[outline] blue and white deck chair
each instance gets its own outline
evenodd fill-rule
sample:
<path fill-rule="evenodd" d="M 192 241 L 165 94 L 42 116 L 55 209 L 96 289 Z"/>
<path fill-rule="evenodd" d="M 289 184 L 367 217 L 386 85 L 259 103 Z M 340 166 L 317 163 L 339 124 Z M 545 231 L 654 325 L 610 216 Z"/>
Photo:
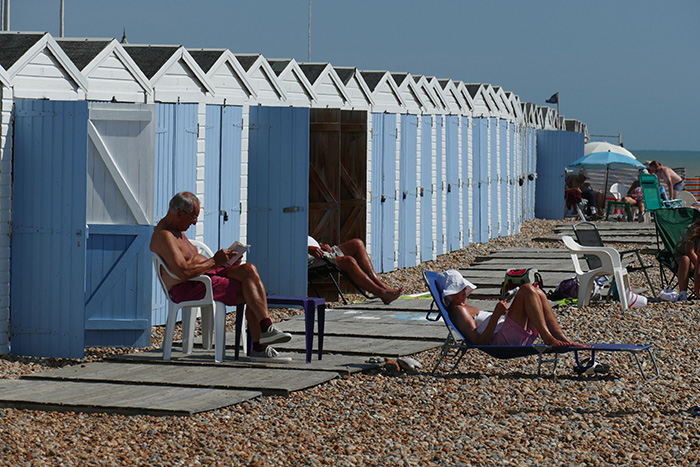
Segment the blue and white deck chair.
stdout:
<path fill-rule="evenodd" d="M 433 298 L 433 302 L 437 307 L 437 316 L 431 319 L 432 305 L 425 318 L 431 321 L 437 321 L 442 317 L 448 330 L 448 335 L 442 347 L 441 356 L 432 371 L 433 375 L 442 362 L 453 350 L 457 352 L 452 357 L 455 361 L 449 373 L 453 372 L 468 350 L 477 349 L 499 359 L 508 359 L 538 355 L 538 375 L 541 375 L 541 368 L 543 363 L 553 363 L 552 377 L 556 377 L 556 372 L 559 354 L 574 352 L 576 365 L 584 371 L 594 365 L 596 352 L 625 352 L 632 356 L 636 362 L 643 380 L 650 381 L 659 377 L 659 371 L 650 344 L 641 345 L 633 344 L 590 344 L 592 348 L 554 347 L 542 343 L 525 346 L 475 345 L 463 336 L 451 321 L 446 308 L 442 300 L 442 293 L 437 285 L 438 273 L 426 270 L 423 274 L 424 279 Z M 655 375 L 648 377 L 638 356 L 642 352 L 647 352 L 653 367 Z M 581 365 L 579 358 L 579 352 L 590 352 L 590 358 L 587 365 Z M 551 355 L 550 359 L 545 359 L 544 355 Z"/>

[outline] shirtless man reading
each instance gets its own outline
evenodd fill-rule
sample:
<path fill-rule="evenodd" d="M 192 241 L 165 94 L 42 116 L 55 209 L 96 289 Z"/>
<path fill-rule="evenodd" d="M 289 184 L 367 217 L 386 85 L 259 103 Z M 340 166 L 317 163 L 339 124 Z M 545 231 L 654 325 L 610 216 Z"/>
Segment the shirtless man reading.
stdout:
<path fill-rule="evenodd" d="M 241 264 L 240 259 L 228 268 L 222 266 L 235 254 L 227 249 L 218 250 L 211 259 L 198 253 L 196 247 L 190 242 L 185 233 L 190 226 L 196 224 L 200 211 L 200 204 L 198 198 L 190 192 L 177 193 L 170 201 L 168 214 L 156 224 L 150 243 L 150 250 L 159 255 L 166 266 L 180 279 L 176 280 L 160 271 L 172 299 L 177 303 L 188 300 L 201 299 L 205 293 L 205 286 L 200 282 L 187 282 L 192 278 L 204 274 L 211 276 L 214 299 L 231 306 L 246 302 L 246 316 L 252 336 L 253 346 L 251 357 L 252 361 L 273 362 L 290 362 L 291 358 L 277 353 L 269 344 L 288 342 L 292 336 L 273 327 L 268 311 L 265 288 L 255 266 L 250 263 Z"/>

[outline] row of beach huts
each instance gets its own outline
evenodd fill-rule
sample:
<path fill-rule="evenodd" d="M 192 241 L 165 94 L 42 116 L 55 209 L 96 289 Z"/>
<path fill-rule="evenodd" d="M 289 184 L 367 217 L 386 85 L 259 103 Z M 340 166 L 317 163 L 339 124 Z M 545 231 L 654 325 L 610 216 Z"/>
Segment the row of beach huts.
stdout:
<path fill-rule="evenodd" d="M 270 59 L 258 54 L 236 54 L 227 49 L 188 49 L 181 46 L 131 45 L 112 39 L 55 38 L 47 33 L 0 32 L 0 353 L 79 358 L 88 346 L 148 346 L 151 326 L 165 323 L 165 299 L 155 282 L 148 244 L 154 224 L 166 213 L 168 200 L 176 191 L 194 191 L 203 202 L 199 222 L 188 233 L 216 250 L 238 240 L 251 245 L 247 260 L 256 263 L 270 294 L 307 295 L 306 235 L 331 244 L 355 237 L 364 238 L 378 272 L 411 266 L 473 243 L 518 232 L 523 221 L 535 217 L 562 218 L 564 165 L 583 155 L 586 124 L 559 116 L 554 109 L 520 101 L 516 94 L 497 86 L 386 71 L 366 71 L 323 63 L 300 63 L 293 59 Z"/>

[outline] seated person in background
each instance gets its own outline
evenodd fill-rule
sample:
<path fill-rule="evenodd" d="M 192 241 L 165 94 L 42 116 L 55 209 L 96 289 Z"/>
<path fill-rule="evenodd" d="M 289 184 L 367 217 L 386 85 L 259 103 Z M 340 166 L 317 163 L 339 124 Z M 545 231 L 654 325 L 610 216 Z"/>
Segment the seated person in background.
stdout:
<path fill-rule="evenodd" d="M 587 203 L 585 210 L 586 215 L 596 215 L 596 208 L 597 204 L 594 191 L 591 188 L 589 183 L 585 181 L 587 178 L 583 172 L 580 172 L 576 175 L 570 174 L 566 180 L 566 187 L 565 196 L 567 200 L 567 209 L 570 209 L 570 205 L 577 204 L 581 199 L 585 199 Z"/>
<path fill-rule="evenodd" d="M 645 208 L 644 205 L 642 191 L 640 184 L 638 180 L 635 180 L 629 189 L 626 196 L 620 200 L 634 206 L 638 207 L 639 211 L 639 219 L 641 220 L 643 216 Z"/>
<path fill-rule="evenodd" d="M 564 334 L 543 291 L 529 284 L 520 285 L 509 307 L 506 300 L 499 301 L 493 312 L 483 311 L 467 303 L 466 298 L 476 287 L 468 281 L 456 270 L 449 270 L 439 274 L 437 284 L 443 293 L 443 298 L 451 319 L 457 328 L 474 345 L 510 345 L 525 346 L 532 345 L 539 334 L 545 344 L 555 347 L 575 346 L 586 347 L 567 338 Z"/>
<path fill-rule="evenodd" d="M 668 188 L 666 195 L 671 199 L 675 199 L 676 194 L 684 189 L 685 183 L 684 179 L 673 170 L 670 168 L 664 166 L 658 161 L 651 161 L 648 168 L 649 172 L 656 175 L 659 180 L 659 186 L 661 186 L 664 181 Z"/>
<path fill-rule="evenodd" d="M 250 263 L 241 264 L 240 259 L 229 268 L 221 267 L 234 255 L 229 249 L 222 249 L 216 252 L 211 259 L 199 254 L 184 232 L 192 225 L 196 225 L 200 210 L 200 204 L 198 198 L 190 192 L 182 192 L 175 195 L 170 201 L 168 214 L 156 224 L 150 243 L 150 250 L 160 256 L 169 270 L 180 279 L 176 280 L 166 273 L 160 271 L 173 301 L 178 302 L 201 299 L 205 294 L 205 285 L 200 282 L 187 282 L 192 278 L 205 274 L 211 277 L 214 299 L 230 306 L 245 302 L 248 325 L 252 335 L 253 346 L 251 357 L 253 361 L 276 362 L 290 362 L 291 358 L 278 354 L 269 344 L 291 341 L 291 334 L 281 332 L 273 326 L 268 312 L 265 288 L 254 265 Z"/>
<path fill-rule="evenodd" d="M 678 301 L 687 301 L 687 288 L 690 274 L 695 268 L 695 289 L 698 289 L 698 248 L 700 245 L 700 220 L 689 225 L 679 238 L 673 251 L 674 260 L 678 268 L 679 294 Z"/>
<path fill-rule="evenodd" d="M 386 286 L 380 279 L 374 270 L 363 241 L 356 238 L 334 246 L 317 242 L 313 237 L 308 236 L 309 269 L 323 264 L 327 261 L 335 265 L 342 271 L 348 274 L 351 279 L 360 287 L 378 297 L 386 304 L 390 304 L 402 294 L 404 288 L 394 289 Z"/>

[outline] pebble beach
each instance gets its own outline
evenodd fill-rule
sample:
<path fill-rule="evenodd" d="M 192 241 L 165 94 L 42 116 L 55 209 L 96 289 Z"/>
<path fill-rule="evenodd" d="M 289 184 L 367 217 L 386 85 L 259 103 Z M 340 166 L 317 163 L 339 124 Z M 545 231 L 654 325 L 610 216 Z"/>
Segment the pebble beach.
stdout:
<path fill-rule="evenodd" d="M 691 411 L 700 404 L 700 326 L 698 319 L 700 300 L 681 303 L 660 302 L 622 312 L 618 302 L 595 302 L 586 307 L 565 306 L 554 309 L 569 338 L 583 342 L 652 343 L 661 375 L 656 381 L 644 382 L 635 363 L 627 354 L 601 354 L 596 358 L 610 366 L 609 374 L 578 376 L 573 370 L 573 353 L 560 356 L 557 378 L 538 377 L 536 357 L 501 361 L 479 352 L 469 352 L 454 373 L 429 374 L 440 353 L 438 348 L 412 356 L 423 365 L 417 373 L 395 372 L 382 368 L 341 378 L 289 396 L 262 397 L 230 407 L 188 417 L 163 417 L 0 409 L 0 465 L 15 466 L 181 466 L 198 465 L 225 466 L 330 465 L 425 466 L 692 465 L 700 465 L 700 418 Z M 405 287 L 408 294 L 427 291 L 420 274 L 425 268 L 438 271 L 467 266 L 477 256 L 510 247 L 562 248 L 564 244 L 539 242 L 532 239 L 549 236 L 560 221 L 530 220 L 524 224 L 521 233 L 474 245 L 422 265 L 381 275 L 388 284 Z M 89 349 L 80 361 L 0 356 L 0 378 L 18 378 L 25 374 L 98 360 L 108 355 L 132 351 L 128 349 Z M 644 287 L 646 282 L 640 272 L 631 274 L 632 286 Z M 298 311 L 274 310 L 273 322 Z M 161 328 L 153 329 L 153 347 L 160 347 Z M 659 283 L 658 267 L 649 270 L 656 287 Z M 645 263 L 656 264 L 653 256 L 645 256 Z M 630 245 L 611 245 L 627 250 Z"/>

